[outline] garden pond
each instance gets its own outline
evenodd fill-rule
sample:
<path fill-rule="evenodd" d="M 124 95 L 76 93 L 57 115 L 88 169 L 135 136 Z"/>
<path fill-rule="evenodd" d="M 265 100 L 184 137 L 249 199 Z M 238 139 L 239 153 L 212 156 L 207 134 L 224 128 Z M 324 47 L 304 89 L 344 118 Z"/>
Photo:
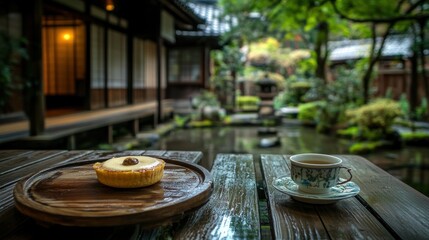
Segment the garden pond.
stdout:
<path fill-rule="evenodd" d="M 288 155 L 300 153 L 310 152 L 330 154 L 349 154 L 348 149 L 352 140 L 340 139 L 334 136 L 317 133 L 315 129 L 295 124 L 276 126 L 277 133 L 274 136 L 278 136 L 279 143 L 270 147 L 260 147 L 261 141 L 272 138 L 273 136 L 260 134 L 261 127 L 253 126 L 240 126 L 201 128 L 175 129 L 168 134 L 162 137 L 151 146 L 150 149 L 161 149 L 191 151 L 202 151 L 204 156 L 200 164 L 210 170 L 217 153 L 246 153 L 254 155 L 254 159 L 258 159 L 260 154 L 286 154 Z M 364 154 L 359 154 L 362 156 L 419 191 L 429 196 L 429 148 L 421 147 L 407 146 L 399 149 L 394 149 L 378 150 L 372 153 Z M 258 161 L 255 161 L 256 167 L 259 167 Z"/>

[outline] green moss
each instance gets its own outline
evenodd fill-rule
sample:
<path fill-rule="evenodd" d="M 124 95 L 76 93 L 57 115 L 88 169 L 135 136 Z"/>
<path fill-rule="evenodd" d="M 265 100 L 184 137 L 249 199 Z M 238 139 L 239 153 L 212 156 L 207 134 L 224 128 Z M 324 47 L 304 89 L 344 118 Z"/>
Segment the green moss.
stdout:
<path fill-rule="evenodd" d="M 232 119 L 231 116 L 227 115 L 223 120 L 223 124 L 228 125 L 230 125 L 232 123 Z"/>
<path fill-rule="evenodd" d="M 200 128 L 203 127 L 209 127 L 213 126 L 213 122 L 209 120 L 205 120 L 201 121 L 191 121 L 189 124 L 190 127 Z"/>
<path fill-rule="evenodd" d="M 364 142 L 358 142 L 352 145 L 349 149 L 350 153 L 355 154 L 366 153 L 371 152 L 377 149 L 378 148 L 383 147 L 385 144 L 385 142 L 381 141 L 368 141 Z"/>
<path fill-rule="evenodd" d="M 260 101 L 261 101 L 259 97 L 255 96 L 238 96 L 236 101 L 237 103 L 238 108 L 242 111 L 257 111 L 259 108 Z"/>
<path fill-rule="evenodd" d="M 274 119 L 263 119 L 262 121 L 262 125 L 265 126 L 276 126 L 277 124 L 276 120 Z"/>
<path fill-rule="evenodd" d="M 415 131 L 417 132 L 405 132 L 401 133 L 401 137 L 405 142 L 416 141 L 429 141 L 429 133 L 427 132 Z"/>
<path fill-rule="evenodd" d="M 190 116 L 185 116 L 175 115 L 174 117 L 174 121 L 177 127 L 181 128 L 185 127 L 187 122 L 189 122 L 190 118 Z"/>
<path fill-rule="evenodd" d="M 311 83 L 306 81 L 301 81 L 299 82 L 295 82 L 291 84 L 291 88 L 294 89 L 307 89 L 311 88 Z"/>
<path fill-rule="evenodd" d="M 344 129 L 337 130 L 337 135 L 341 137 L 347 138 L 354 139 L 358 138 L 360 134 L 360 131 L 358 127 L 356 126 L 352 126 L 354 127 L 351 127 Z"/>

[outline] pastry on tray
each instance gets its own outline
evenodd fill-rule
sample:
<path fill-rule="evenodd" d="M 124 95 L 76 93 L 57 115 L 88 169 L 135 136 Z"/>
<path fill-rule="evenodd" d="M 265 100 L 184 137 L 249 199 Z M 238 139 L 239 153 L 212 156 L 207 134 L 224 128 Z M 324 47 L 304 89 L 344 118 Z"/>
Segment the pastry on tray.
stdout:
<path fill-rule="evenodd" d="M 104 162 L 98 162 L 93 165 L 93 169 L 96 171 L 98 181 L 107 186 L 119 188 L 135 188 L 148 186 L 157 183 L 162 179 L 165 165 L 164 160 L 146 156 L 126 156 L 122 157 L 117 157 L 107 160 Z"/>

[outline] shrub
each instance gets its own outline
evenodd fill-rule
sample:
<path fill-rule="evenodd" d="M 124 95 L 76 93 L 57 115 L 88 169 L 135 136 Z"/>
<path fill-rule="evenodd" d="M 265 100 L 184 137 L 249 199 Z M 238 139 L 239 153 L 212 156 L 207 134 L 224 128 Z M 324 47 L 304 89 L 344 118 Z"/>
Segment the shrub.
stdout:
<path fill-rule="evenodd" d="M 298 107 L 299 111 L 298 115 L 298 119 L 302 121 L 306 121 L 315 122 L 317 118 L 318 111 L 321 105 L 321 102 L 310 102 L 308 103 L 300 104 Z"/>
<path fill-rule="evenodd" d="M 352 124 L 356 124 L 363 130 L 371 130 L 378 129 L 385 133 L 386 133 L 390 130 L 395 118 L 399 117 L 403 115 L 400 107 L 398 103 L 392 100 L 388 99 L 379 99 L 373 102 L 356 109 L 346 111 L 346 115 L 351 119 L 349 120 Z"/>
<path fill-rule="evenodd" d="M 318 132 L 327 133 L 331 131 L 335 126 L 335 125 L 339 123 L 342 118 L 342 115 L 344 115 L 344 108 L 346 107 L 339 104 L 335 104 L 325 101 L 320 101 L 319 105 L 319 109 L 317 113 L 317 130 Z"/>
<path fill-rule="evenodd" d="M 260 101 L 261 101 L 259 97 L 255 96 L 238 96 L 236 102 L 237 100 L 237 105 L 240 110 L 245 111 L 257 111 L 259 108 Z"/>
<path fill-rule="evenodd" d="M 191 102 L 194 109 L 199 109 L 205 106 L 219 106 L 220 104 L 218 101 L 217 96 L 212 92 L 205 90 L 203 90 L 200 94 L 194 97 L 193 97 Z"/>
<path fill-rule="evenodd" d="M 423 120 L 421 121 L 427 120 L 428 114 L 428 103 L 426 98 L 424 97 L 423 97 L 419 106 L 416 108 L 415 113 L 416 120 Z"/>

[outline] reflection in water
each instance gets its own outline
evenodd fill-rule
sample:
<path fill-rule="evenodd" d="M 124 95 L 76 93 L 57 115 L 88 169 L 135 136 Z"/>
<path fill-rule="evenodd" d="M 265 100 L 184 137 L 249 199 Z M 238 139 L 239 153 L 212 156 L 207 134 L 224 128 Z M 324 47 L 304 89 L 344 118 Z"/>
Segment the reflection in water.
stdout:
<path fill-rule="evenodd" d="M 294 154 L 308 152 L 313 152 L 329 154 L 349 154 L 348 149 L 350 141 L 318 133 L 312 128 L 291 125 L 278 127 L 278 131 L 277 136 L 280 136 L 281 145 L 276 147 L 266 148 L 259 147 L 259 140 L 265 136 L 258 136 L 258 127 L 227 127 L 211 128 L 179 129 L 160 139 L 152 148 L 153 149 L 200 151 L 204 152 L 204 158 L 200 164 L 210 170 L 217 153 L 245 153 L 254 154 L 255 159 L 258 159 L 259 154 Z M 374 153 L 362 155 L 364 157 L 396 177 L 428 195 L 429 195 L 429 149 L 422 147 L 405 147 L 407 148 L 378 151 Z"/>

